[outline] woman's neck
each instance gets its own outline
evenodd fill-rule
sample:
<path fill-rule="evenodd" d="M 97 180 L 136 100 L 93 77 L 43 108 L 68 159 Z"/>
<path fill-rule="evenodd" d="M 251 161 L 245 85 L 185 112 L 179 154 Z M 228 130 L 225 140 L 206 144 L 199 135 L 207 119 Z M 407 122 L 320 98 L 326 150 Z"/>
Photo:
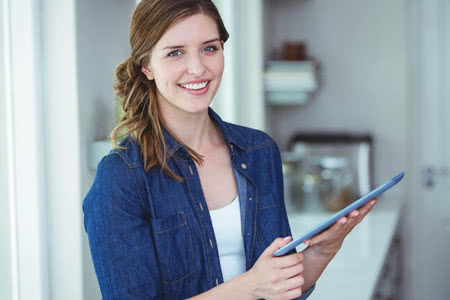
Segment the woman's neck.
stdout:
<path fill-rule="evenodd" d="M 208 110 L 203 111 L 196 113 L 189 113 L 181 110 L 169 104 L 170 105 L 160 105 L 160 111 L 167 127 L 185 144 L 194 150 L 199 153 L 206 153 L 208 148 L 224 143 L 223 137 L 220 131 L 215 125 L 213 120 L 209 117 Z"/>

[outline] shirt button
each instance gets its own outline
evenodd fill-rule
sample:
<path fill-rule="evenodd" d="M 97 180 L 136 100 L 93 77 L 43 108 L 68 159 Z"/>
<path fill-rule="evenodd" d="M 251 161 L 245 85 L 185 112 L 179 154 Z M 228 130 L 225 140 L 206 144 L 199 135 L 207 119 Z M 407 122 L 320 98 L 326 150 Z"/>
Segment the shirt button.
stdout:
<path fill-rule="evenodd" d="M 189 166 L 189 168 L 191 175 L 193 175 L 193 171 L 191 166 Z"/>
<path fill-rule="evenodd" d="M 201 203 L 199 203 L 199 205 L 202 211 L 204 211 L 203 207 Z"/>
<path fill-rule="evenodd" d="M 241 166 L 244 170 L 245 169 L 247 168 L 246 164 L 242 163 Z"/>
<path fill-rule="evenodd" d="M 209 239 L 210 244 L 211 248 L 213 248 L 213 244 L 211 239 Z"/>
<path fill-rule="evenodd" d="M 249 200 L 253 200 L 253 198 L 251 197 L 249 197 Z"/>

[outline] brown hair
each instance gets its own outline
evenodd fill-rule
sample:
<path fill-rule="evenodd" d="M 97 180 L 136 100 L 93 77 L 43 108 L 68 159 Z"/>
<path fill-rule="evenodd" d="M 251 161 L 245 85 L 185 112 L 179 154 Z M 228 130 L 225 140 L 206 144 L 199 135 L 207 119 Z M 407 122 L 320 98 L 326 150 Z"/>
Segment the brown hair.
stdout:
<path fill-rule="evenodd" d="M 148 80 L 141 70 L 142 65 L 148 65 L 152 49 L 165 32 L 174 24 L 189 16 L 201 13 L 211 17 L 216 23 L 220 38 L 224 43 L 229 36 L 217 9 L 211 0 L 142 0 L 136 8 L 132 18 L 130 33 L 131 56 L 122 62 L 116 69 L 116 81 L 113 89 L 120 99 L 124 114 L 118 125 L 111 131 L 111 137 L 114 147 L 124 149 L 118 143 L 121 138 L 127 135 L 131 135 L 139 145 L 145 171 L 148 172 L 152 167 L 159 165 L 166 174 L 175 180 L 183 182 L 182 178 L 176 175 L 167 165 L 167 149 L 163 134 L 163 127 L 179 142 L 188 150 L 190 156 L 200 165 L 203 161 L 202 156 L 180 141 L 165 125 L 159 111 L 155 82 Z"/>

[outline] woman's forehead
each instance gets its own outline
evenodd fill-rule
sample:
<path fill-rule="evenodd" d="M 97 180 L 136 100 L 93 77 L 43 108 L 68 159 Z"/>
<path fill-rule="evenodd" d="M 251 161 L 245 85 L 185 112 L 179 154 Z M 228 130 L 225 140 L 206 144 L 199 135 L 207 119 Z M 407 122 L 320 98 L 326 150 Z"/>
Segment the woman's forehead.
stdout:
<path fill-rule="evenodd" d="M 163 48 L 177 46 L 200 45 L 207 41 L 218 39 L 219 35 L 216 22 L 209 16 L 202 14 L 197 14 L 185 18 L 171 26 L 162 36 L 156 45 L 159 48 Z"/>

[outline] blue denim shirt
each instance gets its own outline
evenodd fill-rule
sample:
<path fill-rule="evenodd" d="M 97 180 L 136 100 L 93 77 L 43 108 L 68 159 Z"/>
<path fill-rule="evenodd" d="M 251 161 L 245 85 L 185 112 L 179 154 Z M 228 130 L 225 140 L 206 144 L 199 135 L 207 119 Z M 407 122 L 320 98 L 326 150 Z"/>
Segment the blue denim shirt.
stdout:
<path fill-rule="evenodd" d="M 124 150 L 115 149 L 105 156 L 98 165 L 94 182 L 83 202 L 84 220 L 94 266 L 103 298 L 109 299 L 184 299 L 200 294 L 223 282 L 219 257 L 213 228 L 196 167 L 187 150 L 165 131 L 164 135 L 168 148 L 169 159 L 168 165 L 175 173 L 185 179 L 184 184 L 173 180 L 156 167 L 145 173 L 140 156 L 139 147 L 129 136 L 120 143 L 128 148 Z M 280 152 L 275 142 L 264 132 L 225 122 L 209 107 L 209 115 L 221 131 L 229 148 L 240 201 L 241 218 L 247 271 L 253 266 L 261 254 L 276 238 L 291 235 L 283 195 L 283 182 Z M 298 299 L 306 299 L 314 288 L 310 288 Z"/>

